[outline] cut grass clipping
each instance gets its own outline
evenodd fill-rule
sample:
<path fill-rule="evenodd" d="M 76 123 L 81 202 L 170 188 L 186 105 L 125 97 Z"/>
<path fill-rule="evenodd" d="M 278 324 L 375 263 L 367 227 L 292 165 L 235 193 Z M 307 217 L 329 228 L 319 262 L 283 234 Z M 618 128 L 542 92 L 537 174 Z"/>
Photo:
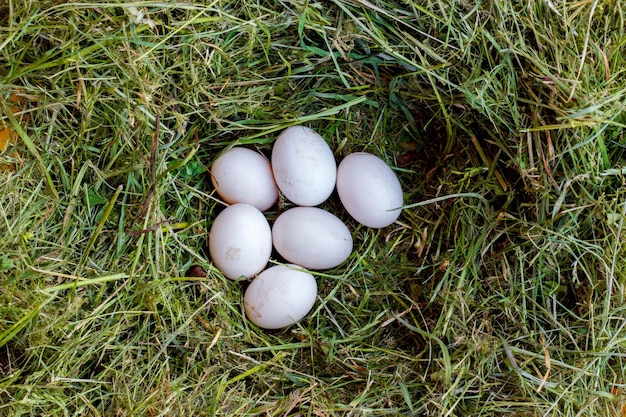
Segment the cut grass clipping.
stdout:
<path fill-rule="evenodd" d="M 10 0 L 0 7 L 0 87 L 2 147 L 0 167 L 0 416 L 359 416 L 363 415 L 522 416 L 623 416 L 626 412 L 626 271 L 624 267 L 626 38 L 624 1 L 422 1 L 228 2 L 62 2 Z M 245 283 L 226 280 L 207 259 L 207 232 L 221 205 L 216 199 L 206 171 L 219 152 L 235 143 L 267 152 L 279 131 L 296 123 L 312 127 L 327 140 L 338 159 L 352 151 L 372 152 L 393 166 L 403 185 L 407 207 L 396 224 L 380 230 L 365 229 L 344 216 L 355 238 L 355 251 L 342 266 L 318 275 L 319 295 L 313 311 L 302 322 L 281 331 L 262 331 L 244 319 L 241 300 Z M 334 197 L 322 207 L 341 213 Z"/>

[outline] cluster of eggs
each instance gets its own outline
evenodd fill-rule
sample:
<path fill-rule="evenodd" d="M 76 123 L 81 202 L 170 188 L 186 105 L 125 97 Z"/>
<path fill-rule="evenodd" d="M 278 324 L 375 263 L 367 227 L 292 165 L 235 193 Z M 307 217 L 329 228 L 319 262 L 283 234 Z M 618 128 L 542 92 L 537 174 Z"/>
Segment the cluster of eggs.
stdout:
<path fill-rule="evenodd" d="M 219 156 L 211 166 L 211 178 L 216 191 L 229 206 L 219 213 L 215 219 L 209 234 L 209 253 L 214 264 L 227 278 L 254 277 L 244 294 L 244 309 L 248 318 L 259 327 L 273 329 L 285 327 L 304 318 L 314 305 L 317 295 L 317 282 L 308 270 L 322 270 L 338 266 L 350 256 L 353 248 L 352 236 L 347 226 L 335 215 L 316 206 L 327 200 L 336 187 L 342 205 L 353 218 L 365 226 L 376 228 L 388 226 L 398 218 L 403 201 L 402 190 L 398 179 L 389 166 L 377 156 L 363 152 L 354 153 L 345 157 L 337 167 L 333 153 L 324 139 L 312 129 L 302 126 L 294 126 L 282 131 L 273 145 L 270 160 L 260 153 L 246 147 L 233 147 Z M 271 228 L 263 213 L 277 202 L 279 193 L 296 206 L 279 214 Z M 264 270 L 270 259 L 273 247 L 288 263 L 274 266 Z"/>

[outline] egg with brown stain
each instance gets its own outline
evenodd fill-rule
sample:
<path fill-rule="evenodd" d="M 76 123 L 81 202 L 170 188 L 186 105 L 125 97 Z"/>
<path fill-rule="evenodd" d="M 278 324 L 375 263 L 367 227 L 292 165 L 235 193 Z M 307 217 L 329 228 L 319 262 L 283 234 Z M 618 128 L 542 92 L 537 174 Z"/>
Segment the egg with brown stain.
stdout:
<path fill-rule="evenodd" d="M 227 207 L 216 217 L 209 234 L 209 251 L 213 264 L 228 278 L 234 280 L 241 277 L 252 277 L 264 269 L 270 258 L 272 247 L 271 229 L 268 222 L 261 211 L 249 204 L 239 203 Z"/>

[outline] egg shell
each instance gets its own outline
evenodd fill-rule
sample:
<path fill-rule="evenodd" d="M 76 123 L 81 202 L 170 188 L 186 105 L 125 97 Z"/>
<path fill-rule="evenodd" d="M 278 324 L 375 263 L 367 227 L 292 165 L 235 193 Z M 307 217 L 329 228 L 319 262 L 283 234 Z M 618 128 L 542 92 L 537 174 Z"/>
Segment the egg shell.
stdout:
<path fill-rule="evenodd" d="M 317 285 L 314 277 L 299 266 L 293 265 L 277 265 L 267 269 L 254 278 L 246 290 L 244 297 L 244 309 L 249 320 L 258 326 L 267 329 L 279 329 L 295 323 L 305 317 L 314 305 L 317 294 Z"/>
<path fill-rule="evenodd" d="M 217 192 L 224 201 L 230 204 L 243 203 L 252 205 L 262 211 L 269 209 L 278 200 L 278 189 L 274 179 L 270 162 L 265 156 L 251 149 L 240 147 L 233 147 L 218 157 L 211 167 L 211 180 Z"/>
<path fill-rule="evenodd" d="M 209 250 L 211 258 L 216 267 L 227 277 L 234 280 L 242 276 L 251 277 L 263 270 L 269 260 L 272 250 L 271 229 L 265 217 L 258 209 L 251 205 L 242 203 L 238 203 L 230 206 L 223 210 L 215 219 L 210 231 L 209 240 Z"/>
<path fill-rule="evenodd" d="M 284 212 L 278 216 L 272 227 L 272 238 L 274 246 L 278 253 L 289 262 L 300 265 L 309 269 L 326 269 L 336 267 L 345 261 L 351 253 L 353 248 L 353 242 L 351 234 L 348 228 L 339 218 L 327 211 L 314 207 L 295 207 Z"/>
<path fill-rule="evenodd" d="M 281 133 L 274 143 L 271 156 L 271 162 L 275 180 L 280 190 L 287 199 L 296 205 L 305 206 L 314 206 L 322 203 L 330 196 L 335 186 L 337 171 L 336 162 L 330 148 L 324 139 L 310 128 L 303 126 L 292 126 Z"/>
<path fill-rule="evenodd" d="M 401 212 L 400 208 L 403 204 L 403 192 L 398 178 L 388 165 L 381 159 L 374 155 L 363 152 L 347 155 L 339 164 L 337 178 L 337 189 L 339 197 L 346 211 L 356 220 L 363 225 L 373 228 L 385 227 L 393 223 L 399 216 Z"/>

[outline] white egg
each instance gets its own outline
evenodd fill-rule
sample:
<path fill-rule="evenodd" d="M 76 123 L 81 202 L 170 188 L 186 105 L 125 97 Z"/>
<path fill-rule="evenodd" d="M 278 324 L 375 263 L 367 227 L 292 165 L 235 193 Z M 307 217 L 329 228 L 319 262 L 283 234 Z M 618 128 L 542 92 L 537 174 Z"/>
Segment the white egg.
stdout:
<path fill-rule="evenodd" d="M 332 151 L 324 139 L 312 129 L 302 126 L 293 126 L 283 131 L 275 141 L 272 152 L 271 161 L 275 179 L 279 189 L 288 200 L 297 205 L 304 206 L 315 206 L 325 201 L 331 194 L 335 186 L 337 170 L 335 161 Z"/>
<path fill-rule="evenodd" d="M 211 168 L 211 180 L 217 192 L 224 201 L 230 204 L 243 203 L 252 205 L 262 211 L 269 209 L 278 200 L 278 189 L 275 182 L 269 160 L 261 154 L 251 149 L 240 147 L 235 147 L 230 149 L 217 158 Z"/>
<path fill-rule="evenodd" d="M 324 210 L 314 207 L 295 207 L 280 214 L 272 226 L 272 238 L 274 246 L 278 253 L 289 262 L 311 269 L 326 269 L 335 267 L 345 261 L 352 252 L 353 242 L 350 231 L 344 223 L 334 215 Z"/>
<path fill-rule="evenodd" d="M 252 205 L 240 203 L 230 206 L 223 210 L 215 219 L 210 231 L 209 240 L 209 250 L 211 258 L 216 267 L 227 277 L 234 280 L 242 276 L 251 277 L 263 270 L 269 260 L 272 250 L 271 229 L 264 215 Z"/>
<path fill-rule="evenodd" d="M 401 212 L 400 208 L 403 204 L 403 192 L 398 178 L 388 165 L 382 160 L 374 155 L 363 152 L 357 152 L 349 155 L 342 160 L 338 167 L 337 182 L 337 191 L 344 208 L 353 218 L 363 225 L 374 228 L 386 227 L 394 222 L 399 216 Z"/>
<path fill-rule="evenodd" d="M 278 265 L 269 268 L 254 278 L 246 290 L 244 297 L 244 307 L 247 317 L 257 326 L 267 329 L 276 329 L 288 326 L 297 322 L 306 316 L 313 306 L 317 295 L 317 285 L 314 277 L 297 265 Z"/>

